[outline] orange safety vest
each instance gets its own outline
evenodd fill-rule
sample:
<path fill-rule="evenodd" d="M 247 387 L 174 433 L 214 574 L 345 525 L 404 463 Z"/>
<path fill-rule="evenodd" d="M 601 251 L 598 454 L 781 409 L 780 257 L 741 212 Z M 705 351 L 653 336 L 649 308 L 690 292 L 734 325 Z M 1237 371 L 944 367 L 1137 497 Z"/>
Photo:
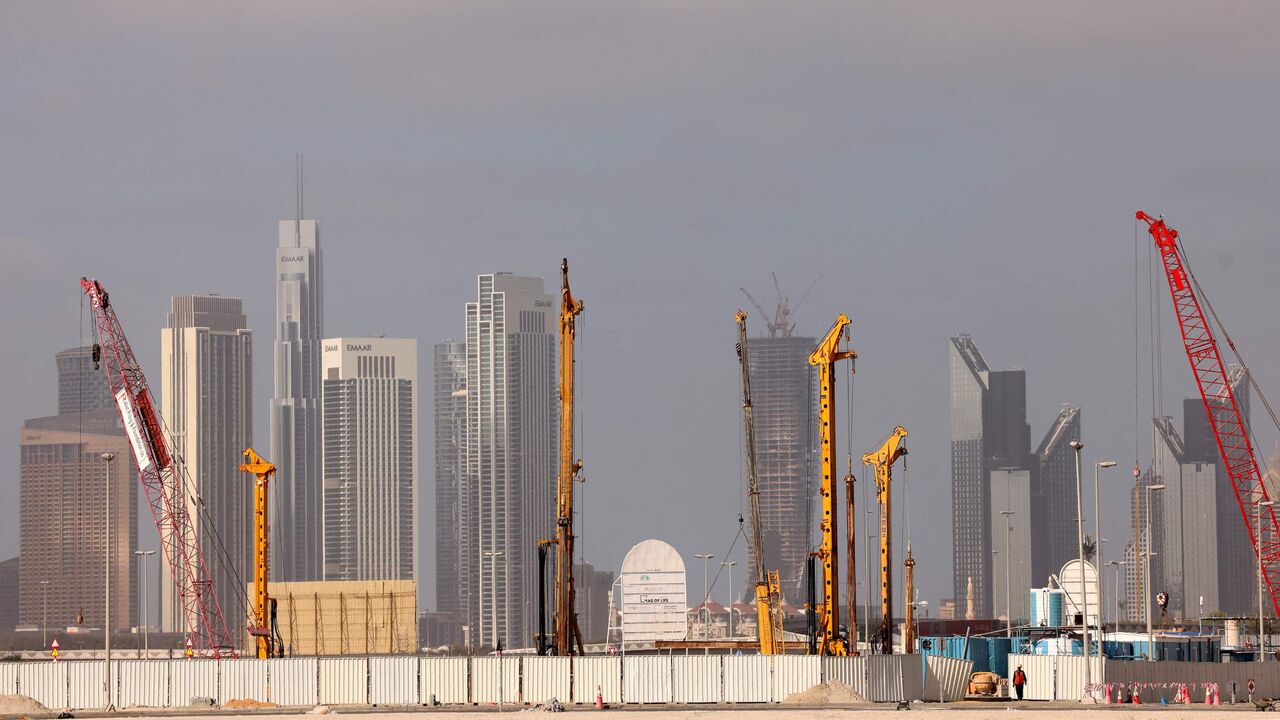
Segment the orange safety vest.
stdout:
<path fill-rule="evenodd" d="M 1028 682 L 1025 673 L 1021 669 L 1015 671 L 1012 681 L 1014 685 L 1024 685 Z"/>

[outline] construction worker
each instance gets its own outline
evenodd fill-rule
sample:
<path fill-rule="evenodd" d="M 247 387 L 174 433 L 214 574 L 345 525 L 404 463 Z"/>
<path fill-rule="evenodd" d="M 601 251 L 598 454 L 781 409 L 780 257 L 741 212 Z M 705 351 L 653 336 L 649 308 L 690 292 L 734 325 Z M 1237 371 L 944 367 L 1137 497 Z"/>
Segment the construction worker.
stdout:
<path fill-rule="evenodd" d="M 1020 664 L 1018 665 L 1012 677 L 1012 683 L 1016 692 L 1017 700 L 1023 700 L 1024 687 L 1027 683 L 1027 677 Z"/>

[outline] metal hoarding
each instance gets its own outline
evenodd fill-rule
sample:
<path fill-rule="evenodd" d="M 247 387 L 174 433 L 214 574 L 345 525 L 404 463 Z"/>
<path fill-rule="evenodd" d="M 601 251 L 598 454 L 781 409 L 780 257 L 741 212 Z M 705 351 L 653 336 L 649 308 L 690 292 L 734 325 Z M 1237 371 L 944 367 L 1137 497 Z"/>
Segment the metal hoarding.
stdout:
<path fill-rule="evenodd" d="M 574 657 L 572 662 L 573 676 L 572 701 L 578 704 L 590 704 L 595 702 L 598 690 L 604 703 L 618 704 L 622 702 L 622 662 L 620 657 Z"/>
<path fill-rule="evenodd" d="M 1027 677 L 1027 682 L 1024 688 L 1024 700 L 1057 700 L 1057 663 L 1062 656 L 1021 655 L 1009 655 L 1008 660 L 1009 676 L 1005 679 L 1010 681 L 1009 693 L 1010 697 L 1016 697 L 1012 684 L 1012 675 L 1020 665 Z"/>
<path fill-rule="evenodd" d="M 370 702 L 375 705 L 416 705 L 419 701 L 418 675 L 419 659 L 415 656 L 375 656 L 369 658 Z"/>
<path fill-rule="evenodd" d="M 167 707 L 171 704 L 169 696 L 170 682 L 169 683 L 170 660 L 122 660 L 117 662 L 115 667 L 118 680 L 118 693 L 116 704 L 118 708 L 143 707 Z"/>
<path fill-rule="evenodd" d="M 728 703 L 766 703 L 771 701 L 771 681 L 773 656 L 763 655 L 724 656 L 723 664 L 724 701 Z"/>
<path fill-rule="evenodd" d="M 226 659 L 218 661 L 219 680 L 217 701 L 221 705 L 226 705 L 229 701 L 238 699 L 267 702 L 267 661 L 256 659 Z"/>
<path fill-rule="evenodd" d="M 16 663 L 0 663 L 0 695 L 14 695 L 18 694 L 18 669 L 19 665 Z"/>
<path fill-rule="evenodd" d="M 892 657 L 899 670 L 901 678 L 901 700 L 918 700 L 923 698 L 924 687 L 927 670 L 925 661 L 918 655 L 901 655 Z"/>
<path fill-rule="evenodd" d="M 919 696 L 919 657 L 911 657 L 909 664 L 903 662 L 906 656 L 881 655 L 872 655 L 854 659 L 866 664 L 865 681 L 865 688 L 862 692 L 863 697 L 872 702 L 896 702 L 915 698 L 907 694 L 910 679 L 914 679 L 915 697 Z"/>
<path fill-rule="evenodd" d="M 782 702 L 787 696 L 805 691 L 821 683 L 821 658 L 814 656 L 797 656 L 775 655 L 773 659 L 772 686 L 772 702 Z"/>
<path fill-rule="evenodd" d="M 67 706 L 74 708 L 105 708 L 108 703 L 105 662 L 96 660 L 86 660 L 66 663 L 68 686 Z M 113 685 L 117 678 L 113 676 Z"/>
<path fill-rule="evenodd" d="M 185 707 L 191 705 L 194 697 L 218 699 L 218 661 L 202 659 L 183 659 L 171 661 L 170 672 L 170 705 L 174 707 Z"/>
<path fill-rule="evenodd" d="M 281 706 L 314 706 L 319 702 L 318 679 L 318 659 L 314 657 L 295 657 L 293 658 L 276 658 L 263 661 L 267 665 L 269 701 Z"/>
<path fill-rule="evenodd" d="M 368 690 L 369 686 L 368 665 L 368 657 L 323 657 L 318 659 L 319 692 L 319 703 L 327 705 L 352 704 L 365 704 L 369 702 Z"/>
<path fill-rule="evenodd" d="M 637 704 L 655 703 L 672 703 L 672 675 L 671 656 L 630 656 L 623 658 L 623 702 Z"/>
<path fill-rule="evenodd" d="M 522 696 L 526 702 L 532 704 L 543 703 L 553 698 L 561 702 L 568 702 L 570 697 L 570 657 L 522 657 L 523 686 Z"/>
<path fill-rule="evenodd" d="M 52 709 L 68 708 L 68 662 L 53 663 L 49 662 L 40 662 L 36 663 L 21 663 L 18 672 L 18 693 L 29 697 Z"/>
<path fill-rule="evenodd" d="M 438 658 L 422 658 L 420 665 L 420 704 L 430 705 L 434 703 L 447 704 L 465 704 L 469 701 L 468 692 L 468 657 L 440 657 Z"/>
<path fill-rule="evenodd" d="M 681 704 L 704 703 L 716 703 L 721 701 L 722 695 L 721 670 L 721 656 L 676 655 L 671 658 L 672 664 L 672 685 L 674 702 Z"/>
<path fill-rule="evenodd" d="M 471 665 L 472 687 L 471 702 L 481 704 L 514 704 L 521 702 L 520 687 L 520 657 L 472 657 Z"/>
<path fill-rule="evenodd" d="M 949 702 L 963 700 L 966 696 L 969 680 L 973 671 L 974 661 L 938 656 L 929 656 L 927 660 L 927 674 L 922 700 L 929 701 Z"/>

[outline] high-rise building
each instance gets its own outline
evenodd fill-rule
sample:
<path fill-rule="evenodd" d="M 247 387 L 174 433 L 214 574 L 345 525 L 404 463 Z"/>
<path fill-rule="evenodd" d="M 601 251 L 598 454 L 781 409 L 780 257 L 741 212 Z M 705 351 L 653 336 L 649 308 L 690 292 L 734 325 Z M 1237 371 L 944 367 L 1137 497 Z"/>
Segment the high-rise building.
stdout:
<path fill-rule="evenodd" d="M 1160 553 L 1165 545 L 1164 490 L 1147 490 L 1147 486 L 1154 486 L 1161 483 L 1151 470 L 1136 477 L 1130 493 L 1131 525 L 1131 539 L 1125 548 L 1125 598 L 1123 614 L 1128 622 L 1144 622 L 1148 608 L 1157 617 L 1159 612 L 1154 603 L 1154 595 L 1167 587 Z M 1148 550 L 1153 551 L 1148 558 Z"/>
<path fill-rule="evenodd" d="M 58 414 L 62 415 L 106 408 L 115 408 L 115 403 L 104 371 L 95 368 L 92 353 L 92 347 L 84 346 L 60 351 L 55 357 L 58 375 Z"/>
<path fill-rule="evenodd" d="M 968 597 L 971 585 L 974 599 L 973 613 L 978 617 L 991 617 L 993 613 L 992 578 L 992 527 L 991 474 L 994 469 L 1027 469 L 1036 472 L 1030 450 L 1030 428 L 1026 421 L 1026 376 L 1023 370 L 992 371 L 969 335 L 951 337 L 949 349 L 953 532 L 953 590 L 956 597 Z"/>
<path fill-rule="evenodd" d="M 411 339 L 371 338 L 335 338 L 322 340 L 321 418 L 322 446 L 324 574 L 326 580 L 417 580 L 417 481 L 418 477 L 417 368 L 417 342 Z"/>
<path fill-rule="evenodd" d="M 215 588 L 216 597 L 233 638 L 242 637 L 246 615 L 245 587 L 252 578 L 252 484 L 239 470 L 242 451 L 252 445 L 252 335 L 247 325 L 240 298 L 191 295 L 174 297 L 166 326 L 161 332 L 161 403 L 174 458 L 202 503 L 197 506 L 195 494 L 187 493 L 188 511 Z M 167 563 L 162 563 L 160 625 L 166 632 L 183 630 L 182 608 Z"/>
<path fill-rule="evenodd" d="M 117 411 L 111 408 L 27 420 L 22 427 L 20 445 L 20 520 L 19 623 L 32 626 L 65 627 L 79 624 L 100 628 L 104 620 L 107 563 L 111 564 L 112 628 L 128 627 L 136 614 L 136 564 L 133 552 L 137 545 L 137 469 Z M 103 453 L 113 453 L 109 475 Z M 108 522 L 112 541 L 107 545 Z"/>
<path fill-rule="evenodd" d="M 1075 452 L 1070 443 L 1081 438 L 1081 411 L 1070 404 L 1064 406 L 1050 426 L 1036 452 L 1038 475 L 1035 481 L 1036 496 L 1033 501 L 1033 522 L 1036 532 L 1033 542 L 1033 579 L 1036 587 L 1044 586 L 1050 574 L 1057 574 L 1066 562 L 1079 557 L 1077 545 L 1079 541 L 1076 496 Z"/>
<path fill-rule="evenodd" d="M 1033 554 L 1027 551 L 1033 547 L 1033 522 L 1032 470 L 1018 468 L 996 468 L 991 471 L 990 478 L 992 552 L 996 559 L 992 568 L 992 604 L 994 617 L 1010 619 L 1017 624 L 1026 624 L 1030 617 L 1028 588 L 1033 586 Z"/>
<path fill-rule="evenodd" d="M 270 459 L 278 469 L 271 483 L 272 578 L 284 581 L 321 580 L 323 551 L 320 464 L 320 346 L 323 334 L 322 257 L 317 221 L 297 219 L 279 222 L 279 242 L 276 251 L 276 326 L 274 392 L 270 408 Z"/>
<path fill-rule="evenodd" d="M 476 300 L 466 304 L 466 482 L 457 502 L 467 513 L 460 521 L 461 562 L 459 583 L 465 608 L 460 614 L 472 625 L 471 640 L 477 646 L 503 644 L 507 647 L 530 646 L 537 607 L 537 540 L 553 538 L 558 434 L 556 335 L 559 299 L 545 293 L 542 279 L 499 273 L 478 275 Z"/>
<path fill-rule="evenodd" d="M 465 585 L 460 578 L 470 577 L 473 560 L 470 552 L 462 553 L 461 549 L 471 544 L 462 540 L 462 533 L 470 529 L 470 524 L 462 521 L 470 513 L 466 502 L 470 497 L 462 485 L 465 477 L 467 417 L 467 368 L 465 343 L 445 340 L 434 347 L 435 514 L 436 518 L 436 605 L 439 612 L 454 617 L 456 622 L 466 624 L 466 618 L 457 616 L 465 609 Z"/>
<path fill-rule="evenodd" d="M 0 562 L 0 633 L 7 632 L 19 624 L 20 557 L 14 557 Z"/>
<path fill-rule="evenodd" d="M 1159 482 L 1167 486 L 1161 493 L 1163 505 L 1163 538 L 1153 549 L 1163 572 L 1163 591 L 1169 594 L 1168 613 L 1173 618 L 1198 617 L 1199 598 L 1203 597 L 1209 609 L 1218 609 L 1217 545 L 1217 518 L 1214 488 L 1216 472 L 1213 464 L 1187 461 L 1183 442 L 1170 416 L 1153 420 L 1155 442 L 1152 469 Z"/>
<path fill-rule="evenodd" d="M 760 493 L 761 519 L 766 568 L 778 571 L 784 595 L 792 603 L 803 597 L 803 583 L 805 562 L 813 542 L 814 501 L 817 493 L 818 412 L 816 374 L 807 359 L 818 343 L 816 338 L 792 336 L 789 328 L 771 328 L 772 336 L 749 339 L 750 372 L 755 431 L 757 470 Z M 757 559 L 749 556 L 748 586 L 754 586 Z"/>
<path fill-rule="evenodd" d="M 610 602 L 609 597 L 614 581 L 614 572 L 597 570 L 591 563 L 579 563 L 574 566 L 576 597 L 575 607 L 584 644 L 601 643 L 606 642 L 609 623 Z M 552 631 L 549 623 L 547 633 Z"/>

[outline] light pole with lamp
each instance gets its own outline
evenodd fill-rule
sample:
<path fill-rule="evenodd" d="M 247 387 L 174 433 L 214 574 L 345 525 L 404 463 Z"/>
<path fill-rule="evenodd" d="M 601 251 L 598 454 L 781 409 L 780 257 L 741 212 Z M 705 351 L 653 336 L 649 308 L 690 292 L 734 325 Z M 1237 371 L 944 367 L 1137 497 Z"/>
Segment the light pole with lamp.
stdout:
<path fill-rule="evenodd" d="M 1167 485 L 1161 484 L 1144 485 L 1146 518 L 1146 546 L 1144 554 L 1144 583 L 1143 594 L 1144 610 L 1148 640 L 1148 659 L 1153 661 L 1155 657 L 1151 612 L 1151 558 L 1153 554 L 1153 538 L 1151 532 L 1151 492 L 1164 490 Z"/>
<path fill-rule="evenodd" d="M 1114 621 L 1116 625 L 1116 631 L 1119 632 L 1119 624 L 1121 615 L 1120 610 L 1120 586 L 1118 577 L 1119 567 L 1127 565 L 1127 561 L 1109 561 L 1105 564 L 1113 567 L 1113 586 L 1115 597 L 1115 616 Z"/>
<path fill-rule="evenodd" d="M 1259 662 L 1265 662 L 1265 625 L 1263 597 L 1263 567 L 1261 549 L 1263 545 L 1262 530 L 1262 516 L 1266 508 L 1272 508 L 1276 503 L 1270 499 L 1259 503 L 1257 522 L 1256 544 L 1258 559 L 1258 590 L 1259 626 L 1258 630 L 1259 640 Z"/>
<path fill-rule="evenodd" d="M 694 557 L 703 560 L 704 564 L 704 594 L 701 602 L 700 615 L 703 621 L 703 640 L 709 639 L 709 612 L 707 606 L 707 601 L 709 594 L 709 560 L 714 558 L 715 554 L 695 554 Z"/>
<path fill-rule="evenodd" d="M 112 483 L 112 462 L 115 458 L 114 453 L 105 452 L 100 455 L 106 464 L 106 490 L 105 569 L 104 630 L 105 668 L 104 679 L 104 689 L 106 697 L 105 709 L 114 710 L 111 694 L 112 683 L 111 672 L 111 641 L 112 627 L 111 604 L 111 566 L 113 558 L 111 535 L 112 513 L 111 493 Z"/>
<path fill-rule="evenodd" d="M 140 562 L 142 571 L 141 583 L 142 585 L 141 595 L 142 615 L 142 621 L 144 640 L 144 653 L 139 655 L 139 657 L 144 657 L 149 655 L 149 638 L 148 607 L 149 601 L 147 593 L 147 557 L 157 553 L 153 550 L 135 550 L 134 555 L 141 558 Z"/>
<path fill-rule="evenodd" d="M 733 638 L 733 622 L 734 588 L 732 578 L 732 567 L 738 563 L 735 561 L 724 561 L 719 564 L 728 569 L 729 604 L 727 605 L 728 614 L 727 638 Z"/>
<path fill-rule="evenodd" d="M 1011 625 L 1012 621 L 1011 595 L 1010 584 L 1011 579 L 1010 570 L 1011 559 L 1010 544 L 1010 539 L 1012 530 L 1010 518 L 1017 513 L 1007 510 L 999 513 L 1004 516 L 1006 521 L 1006 546 L 1005 550 L 1006 560 L 1006 571 L 1005 575 L 1006 587 L 1005 597 L 1006 603 L 1006 637 L 1011 639 L 1012 635 Z"/>
<path fill-rule="evenodd" d="M 1080 455 L 1084 444 L 1077 439 L 1070 442 L 1070 447 L 1074 450 L 1075 466 L 1078 542 L 1077 546 L 1080 566 L 1080 595 L 1082 606 L 1081 629 L 1085 662 L 1084 667 L 1084 684 L 1087 688 L 1091 683 L 1090 661 L 1091 649 L 1088 621 L 1088 604 L 1086 562 L 1084 558 L 1082 496 Z"/>
<path fill-rule="evenodd" d="M 1105 635 L 1104 620 L 1105 595 L 1102 574 L 1104 542 L 1101 535 L 1100 495 L 1099 470 L 1117 467 L 1116 461 L 1101 461 L 1095 463 L 1095 515 L 1094 519 L 1095 529 L 1094 536 L 1097 540 L 1096 556 L 1097 560 L 1096 565 L 1098 572 L 1099 632 Z"/>

